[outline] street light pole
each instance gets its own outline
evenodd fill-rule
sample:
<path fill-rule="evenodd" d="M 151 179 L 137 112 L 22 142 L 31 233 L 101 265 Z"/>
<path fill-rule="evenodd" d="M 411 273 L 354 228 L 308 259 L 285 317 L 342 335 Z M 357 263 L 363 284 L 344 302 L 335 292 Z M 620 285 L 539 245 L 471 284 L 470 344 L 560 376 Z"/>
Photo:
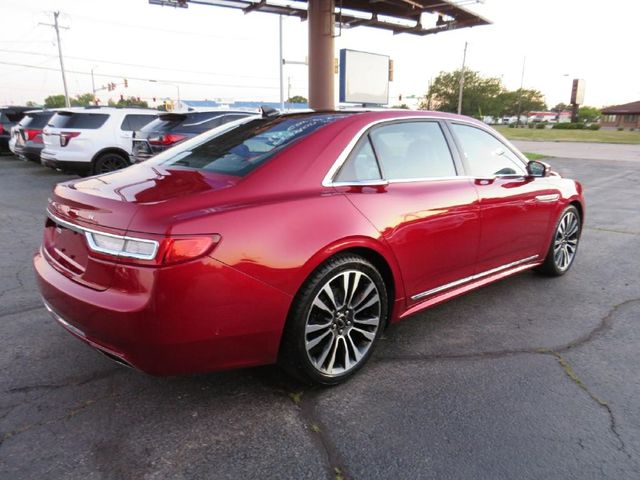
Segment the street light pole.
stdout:
<path fill-rule="evenodd" d="M 459 88 L 458 104 L 457 113 L 460 115 L 462 111 L 462 105 L 463 95 L 465 76 L 465 67 L 467 47 L 468 43 L 466 41 L 465 43 L 461 71 L 460 75 Z"/>
<path fill-rule="evenodd" d="M 279 83 L 280 103 L 280 107 L 281 111 L 284 111 L 284 86 L 283 84 L 284 76 L 283 67 L 284 69 L 283 46 L 283 19 L 282 15 L 279 15 Z"/>
<path fill-rule="evenodd" d="M 519 91 L 517 109 L 517 113 L 516 128 L 518 128 L 520 123 L 521 106 L 522 100 L 522 96 L 524 77 L 525 73 L 526 55 L 523 59 L 522 69 L 521 76 L 521 82 Z"/>

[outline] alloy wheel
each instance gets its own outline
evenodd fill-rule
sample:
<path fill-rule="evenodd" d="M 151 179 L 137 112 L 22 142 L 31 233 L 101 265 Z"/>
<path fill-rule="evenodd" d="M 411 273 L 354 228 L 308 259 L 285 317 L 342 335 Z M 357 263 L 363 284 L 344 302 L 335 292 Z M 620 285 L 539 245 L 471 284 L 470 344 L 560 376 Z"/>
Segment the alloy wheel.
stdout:
<path fill-rule="evenodd" d="M 341 375 L 358 366 L 375 341 L 381 321 L 381 304 L 380 293 L 373 280 L 362 271 L 350 269 L 339 273 L 326 282 L 315 296 L 307 315 L 305 327 L 305 348 L 308 357 L 315 369 L 325 375 L 332 376 Z"/>
<path fill-rule="evenodd" d="M 577 215 L 572 211 L 568 211 L 561 220 L 558 225 L 554 239 L 553 250 L 554 262 L 557 268 L 562 271 L 568 269 L 576 254 L 579 236 L 580 227 Z"/>

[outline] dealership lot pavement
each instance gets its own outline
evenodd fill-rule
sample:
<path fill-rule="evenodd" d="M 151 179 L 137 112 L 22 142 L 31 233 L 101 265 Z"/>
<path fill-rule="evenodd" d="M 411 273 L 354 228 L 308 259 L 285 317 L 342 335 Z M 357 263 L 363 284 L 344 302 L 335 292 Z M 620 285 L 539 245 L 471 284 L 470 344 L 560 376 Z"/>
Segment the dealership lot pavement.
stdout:
<path fill-rule="evenodd" d="M 588 216 L 576 264 L 568 275 L 552 280 L 528 271 L 405 320 L 388 329 L 371 363 L 350 382 L 332 389 L 309 389 L 290 380 L 273 367 L 167 379 L 149 377 L 115 365 L 74 338 L 47 317 L 36 290 L 30 260 L 40 241 L 44 207 L 51 186 L 70 177 L 6 156 L 0 158 L 0 424 L 0 479 L 67 478 L 96 479 L 247 479 L 251 478 L 334 479 L 512 479 L 640 479 L 640 171 L 640 163 L 551 158 L 552 167 L 585 183 Z"/>

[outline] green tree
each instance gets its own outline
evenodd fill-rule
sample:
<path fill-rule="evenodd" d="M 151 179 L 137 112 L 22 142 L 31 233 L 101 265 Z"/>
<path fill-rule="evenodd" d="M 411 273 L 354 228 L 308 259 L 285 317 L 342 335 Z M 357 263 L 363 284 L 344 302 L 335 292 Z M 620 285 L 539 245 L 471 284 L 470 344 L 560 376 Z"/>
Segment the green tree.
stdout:
<path fill-rule="evenodd" d="M 462 113 L 466 115 L 490 115 L 495 116 L 500 115 L 502 109 L 500 95 L 504 89 L 499 78 L 483 77 L 478 72 L 465 70 L 465 77 L 462 107 Z M 450 72 L 441 72 L 433 81 L 427 93 L 427 98 L 431 98 L 431 105 L 441 111 L 453 112 L 457 111 L 461 70 Z M 426 108 L 427 104 L 423 101 L 419 108 Z"/>
<path fill-rule="evenodd" d="M 529 89 L 519 89 L 512 91 L 501 92 L 499 101 L 500 102 L 502 110 L 501 116 L 510 116 L 517 115 L 518 111 L 518 103 L 520 100 L 520 112 L 524 113 L 532 111 L 544 111 L 547 107 L 543 95 L 540 91 Z"/>
<path fill-rule="evenodd" d="M 302 96 L 298 95 L 288 98 L 286 102 L 289 103 L 308 103 L 308 99 Z"/>
<path fill-rule="evenodd" d="M 75 97 L 70 99 L 71 106 L 88 106 L 93 104 L 94 100 L 94 95 L 91 93 L 87 93 L 79 95 Z"/>
<path fill-rule="evenodd" d="M 562 103 L 559 103 L 551 109 L 551 111 L 556 112 L 561 112 L 566 111 L 570 109 L 570 106 L 566 104 L 561 102 Z"/>
<path fill-rule="evenodd" d="M 94 95 L 91 93 L 84 93 L 71 98 L 70 100 L 71 106 L 77 107 L 80 106 L 88 106 L 93 104 L 94 99 Z M 65 97 L 62 93 L 57 95 L 51 95 L 45 99 L 45 108 L 58 108 L 65 107 Z"/>
<path fill-rule="evenodd" d="M 65 105 L 65 96 L 61 94 L 57 95 L 52 95 L 45 98 L 45 102 L 44 104 L 45 108 L 57 108 L 64 107 Z"/>
<path fill-rule="evenodd" d="M 121 107 L 137 107 L 148 108 L 148 103 L 142 100 L 138 97 L 131 96 L 127 98 L 122 97 L 116 102 L 110 99 L 108 102 L 108 106 Z"/>
<path fill-rule="evenodd" d="M 462 114 L 476 117 L 489 116 L 498 117 L 506 115 L 512 116 L 517 114 L 519 100 L 521 114 L 530 111 L 547 109 L 542 92 L 531 89 L 526 89 L 511 91 L 506 90 L 498 78 L 490 77 L 482 77 L 478 71 L 465 71 L 465 77 L 462 107 Z M 429 105 L 439 110 L 453 112 L 457 111 L 461 70 L 451 72 L 441 72 L 432 83 L 426 95 L 421 103 L 420 108 L 429 108 Z"/>
<path fill-rule="evenodd" d="M 401 104 L 394 105 L 390 108 L 399 109 L 409 109 L 409 106 L 405 103 L 403 103 Z"/>
<path fill-rule="evenodd" d="M 27 101 L 25 105 L 28 107 L 35 107 L 33 108 L 40 106 L 34 101 L 31 100 Z"/>
<path fill-rule="evenodd" d="M 599 118 L 601 114 L 601 110 L 597 108 L 593 107 L 585 106 L 581 106 L 578 110 L 578 122 L 593 122 Z"/>

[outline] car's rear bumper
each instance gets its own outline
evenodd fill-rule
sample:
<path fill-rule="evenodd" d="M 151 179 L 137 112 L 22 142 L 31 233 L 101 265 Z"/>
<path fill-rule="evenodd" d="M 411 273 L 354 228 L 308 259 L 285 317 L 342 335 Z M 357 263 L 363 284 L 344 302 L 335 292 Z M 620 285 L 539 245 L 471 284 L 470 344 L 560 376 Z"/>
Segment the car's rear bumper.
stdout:
<path fill-rule="evenodd" d="M 89 161 L 79 161 L 59 158 L 55 155 L 48 152 L 45 150 L 40 151 L 40 158 L 42 165 L 67 172 L 82 174 L 86 174 L 91 173 L 92 167 L 92 163 Z"/>
<path fill-rule="evenodd" d="M 9 148 L 9 136 L 7 135 L 0 135 L 0 153 L 11 153 L 10 149 Z"/>
<path fill-rule="evenodd" d="M 56 320 L 72 334 L 116 360 L 153 375 L 173 375 L 272 363 L 276 360 L 281 336 L 291 297 L 209 257 L 184 264 L 162 268 L 120 266 L 109 290 L 97 291 L 79 284 L 57 271 L 39 251 L 34 258 L 36 277 L 46 306 Z"/>
<path fill-rule="evenodd" d="M 43 145 L 37 146 L 16 144 L 14 150 L 14 154 L 22 158 L 32 161 L 36 162 L 40 162 L 40 154 L 43 149 Z"/>

